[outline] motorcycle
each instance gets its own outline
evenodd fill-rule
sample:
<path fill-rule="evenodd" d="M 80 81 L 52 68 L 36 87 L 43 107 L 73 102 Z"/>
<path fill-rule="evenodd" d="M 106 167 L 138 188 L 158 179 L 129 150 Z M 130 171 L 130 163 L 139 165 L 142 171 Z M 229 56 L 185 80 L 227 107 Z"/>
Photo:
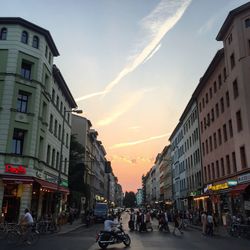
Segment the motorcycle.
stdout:
<path fill-rule="evenodd" d="M 96 241 L 98 244 L 102 249 L 106 249 L 108 245 L 118 244 L 122 243 L 126 246 L 130 246 L 131 240 L 128 234 L 125 233 L 123 229 L 122 224 L 120 224 L 116 227 L 117 229 L 117 231 L 113 232 L 101 231 L 97 234 Z"/>

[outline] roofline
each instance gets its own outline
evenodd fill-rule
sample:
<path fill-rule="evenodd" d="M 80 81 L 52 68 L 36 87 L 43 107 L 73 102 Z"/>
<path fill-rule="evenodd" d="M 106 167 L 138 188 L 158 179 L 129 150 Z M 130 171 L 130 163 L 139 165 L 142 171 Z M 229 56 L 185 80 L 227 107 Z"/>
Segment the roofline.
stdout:
<path fill-rule="evenodd" d="M 193 93 L 192 98 L 197 99 L 198 96 L 201 91 L 209 78 L 214 71 L 217 67 L 217 66 L 221 61 L 223 57 L 224 59 L 224 48 L 221 48 L 221 49 L 217 51 L 214 57 L 208 67 L 202 78 L 200 79 L 199 83 L 196 88 L 194 92 Z"/>
<path fill-rule="evenodd" d="M 216 40 L 218 41 L 222 41 L 225 34 L 229 27 L 232 23 L 235 17 L 243 12 L 248 9 L 250 9 L 250 2 L 247 3 L 242 5 L 241 6 L 230 11 L 221 28 L 217 36 L 216 35 Z"/>
<path fill-rule="evenodd" d="M 18 24 L 30 29 L 38 33 L 39 33 L 45 37 L 49 46 L 50 47 L 53 54 L 53 56 L 59 56 L 59 51 L 58 51 L 56 46 L 51 35 L 49 31 L 41 27 L 26 20 L 22 18 L 18 17 L 0 17 L 0 24 Z"/>
<path fill-rule="evenodd" d="M 169 138 L 169 140 L 170 142 L 172 138 L 173 138 L 177 131 L 181 126 L 181 123 L 180 120 L 172 133 Z"/>
<path fill-rule="evenodd" d="M 53 76 L 54 76 L 62 91 L 62 92 L 65 96 L 71 106 L 71 108 L 77 108 L 77 105 L 67 85 L 60 71 L 56 66 L 57 65 L 53 65 Z"/>

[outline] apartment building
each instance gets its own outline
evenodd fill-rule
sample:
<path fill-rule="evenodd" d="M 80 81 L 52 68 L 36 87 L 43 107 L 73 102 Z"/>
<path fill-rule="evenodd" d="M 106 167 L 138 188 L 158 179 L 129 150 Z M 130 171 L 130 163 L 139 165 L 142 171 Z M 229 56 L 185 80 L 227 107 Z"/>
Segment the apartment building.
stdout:
<path fill-rule="evenodd" d="M 234 214 L 250 215 L 249 205 L 250 201 L 250 111 L 250 76 L 249 72 L 250 64 L 250 2 L 230 11 L 216 38 L 219 41 L 223 41 L 223 48 L 217 52 L 205 73 L 201 79 L 197 88 L 194 94 L 196 96 L 199 110 L 200 136 L 202 151 L 202 157 L 203 173 L 205 188 L 203 197 L 206 206 L 205 209 L 216 212 L 224 218 L 227 213 Z"/>
<path fill-rule="evenodd" d="M 71 115 L 69 111 L 77 107 L 68 87 L 59 69 L 53 63 L 54 58 L 60 55 L 49 31 L 25 20 L 20 18 L 0 18 L 0 132 L 0 205 L 4 219 L 9 222 L 16 222 L 27 206 L 36 218 L 48 213 L 55 214 L 57 209 L 62 209 L 67 200 L 69 148 L 71 128 Z M 58 202 L 58 192 L 63 195 Z"/>

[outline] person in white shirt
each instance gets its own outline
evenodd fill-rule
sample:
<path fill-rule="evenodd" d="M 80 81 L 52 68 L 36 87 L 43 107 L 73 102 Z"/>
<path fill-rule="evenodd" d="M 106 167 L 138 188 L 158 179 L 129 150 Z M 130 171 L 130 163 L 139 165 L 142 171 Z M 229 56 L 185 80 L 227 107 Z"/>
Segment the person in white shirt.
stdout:
<path fill-rule="evenodd" d="M 26 208 L 24 212 L 25 212 L 24 216 L 21 218 L 20 223 L 22 232 L 24 236 L 24 240 L 25 240 L 29 243 L 27 240 L 28 240 L 28 237 L 32 230 L 32 226 L 34 222 L 33 218 L 28 208 Z"/>
<path fill-rule="evenodd" d="M 111 232 L 113 231 L 114 227 L 118 225 L 119 223 L 118 221 L 114 221 L 110 216 L 104 221 L 104 231 Z"/>

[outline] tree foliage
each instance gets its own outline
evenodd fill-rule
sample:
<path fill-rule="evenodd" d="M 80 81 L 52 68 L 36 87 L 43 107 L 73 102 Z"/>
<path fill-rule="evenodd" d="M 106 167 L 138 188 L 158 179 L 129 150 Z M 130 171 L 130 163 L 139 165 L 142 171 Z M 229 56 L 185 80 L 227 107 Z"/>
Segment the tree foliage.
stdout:
<path fill-rule="evenodd" d="M 136 197 L 134 192 L 130 191 L 131 192 L 125 192 L 125 196 L 123 201 L 123 205 L 126 207 L 135 207 L 136 203 Z"/>

